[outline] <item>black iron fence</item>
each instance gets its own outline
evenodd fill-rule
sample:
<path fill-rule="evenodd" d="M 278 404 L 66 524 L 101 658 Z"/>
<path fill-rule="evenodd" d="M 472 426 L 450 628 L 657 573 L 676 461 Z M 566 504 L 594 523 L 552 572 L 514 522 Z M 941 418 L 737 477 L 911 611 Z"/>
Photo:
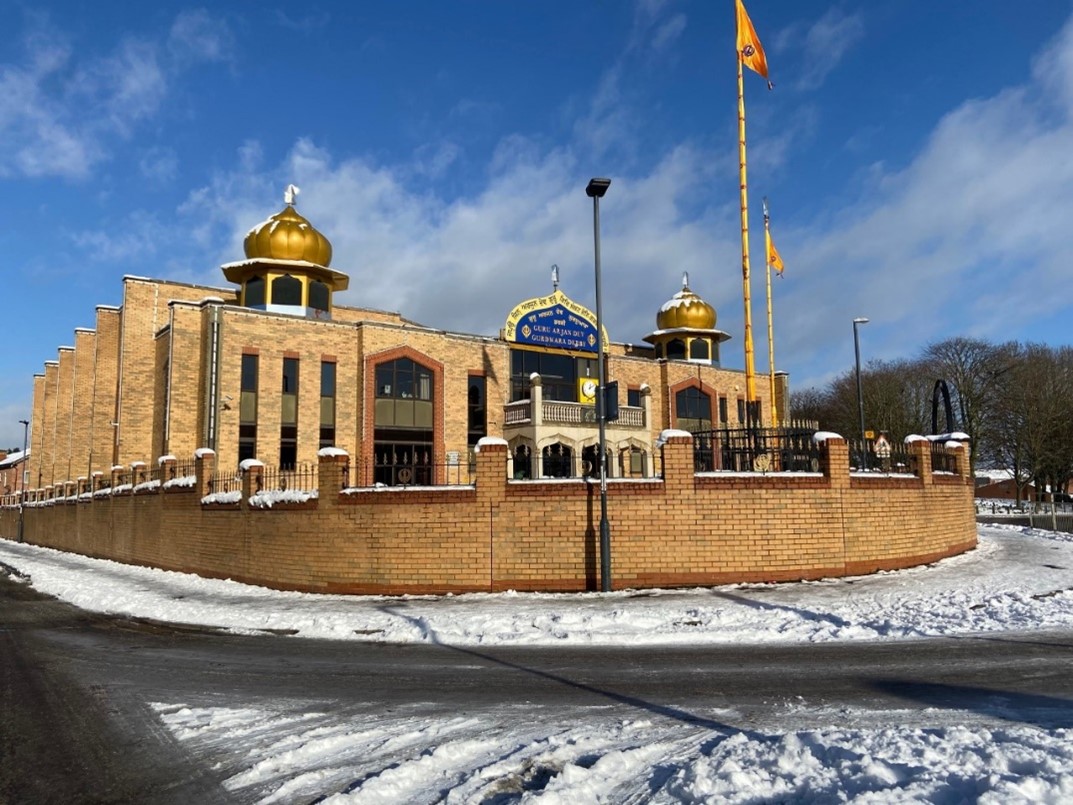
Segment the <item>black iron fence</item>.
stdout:
<path fill-rule="evenodd" d="M 216 494 L 234 492 L 241 492 L 242 488 L 242 478 L 241 473 L 235 470 L 222 470 L 214 473 L 210 479 L 208 485 L 208 490 L 209 494 Z"/>
<path fill-rule="evenodd" d="M 318 490 L 318 464 L 299 464 L 287 467 L 264 467 L 259 476 L 259 482 L 254 485 L 254 492 L 269 491 L 301 491 L 310 492 Z"/>
<path fill-rule="evenodd" d="M 693 433 L 695 472 L 725 471 L 750 472 L 820 472 L 823 453 L 822 446 L 814 441 L 815 429 L 810 427 L 746 428 L 723 428 Z"/>
<path fill-rule="evenodd" d="M 957 473 L 956 457 L 952 454 L 947 452 L 945 448 L 945 442 L 939 441 L 933 441 L 931 444 L 931 460 L 933 472 L 942 472 Z"/>
<path fill-rule="evenodd" d="M 352 461 L 343 472 L 342 488 L 361 488 L 381 486 L 395 487 L 436 486 L 452 486 L 471 485 L 475 483 L 476 468 L 464 460 L 455 462 L 412 461 L 398 462 L 375 461 L 357 462 Z"/>
<path fill-rule="evenodd" d="M 878 445 L 874 440 L 864 441 L 852 440 L 848 442 L 850 466 L 851 470 L 858 471 L 915 474 L 917 468 L 915 460 L 903 442 L 883 442 Z"/>

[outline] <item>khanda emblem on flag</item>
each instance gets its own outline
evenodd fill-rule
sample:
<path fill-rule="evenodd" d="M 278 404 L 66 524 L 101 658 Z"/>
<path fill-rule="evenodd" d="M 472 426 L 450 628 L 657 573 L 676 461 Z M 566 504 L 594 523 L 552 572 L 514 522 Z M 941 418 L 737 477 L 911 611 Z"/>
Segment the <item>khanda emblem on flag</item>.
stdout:
<path fill-rule="evenodd" d="M 737 47 L 740 59 L 745 66 L 762 76 L 767 82 L 769 90 L 774 88 L 768 76 L 768 70 L 765 53 L 751 21 L 741 0 L 735 0 L 736 4 L 737 32 Z"/>

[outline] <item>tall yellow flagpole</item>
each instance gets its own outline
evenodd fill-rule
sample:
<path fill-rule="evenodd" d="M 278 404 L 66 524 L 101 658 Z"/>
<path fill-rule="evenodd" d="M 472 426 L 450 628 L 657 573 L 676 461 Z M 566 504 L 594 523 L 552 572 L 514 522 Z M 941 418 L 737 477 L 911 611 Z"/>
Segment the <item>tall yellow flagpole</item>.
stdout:
<path fill-rule="evenodd" d="M 741 231 L 744 314 L 744 337 L 747 413 L 747 420 L 752 421 L 752 406 L 756 398 L 754 355 L 751 312 L 750 271 L 748 231 L 748 213 L 746 169 L 746 150 L 743 59 L 739 49 L 737 60 L 739 144 Z"/>
<path fill-rule="evenodd" d="M 767 331 L 768 347 L 770 394 L 771 427 L 778 427 L 778 416 L 776 398 L 773 327 L 772 282 L 772 271 L 770 239 L 769 215 L 766 197 L 763 201 L 765 237 L 766 286 L 767 296 Z"/>

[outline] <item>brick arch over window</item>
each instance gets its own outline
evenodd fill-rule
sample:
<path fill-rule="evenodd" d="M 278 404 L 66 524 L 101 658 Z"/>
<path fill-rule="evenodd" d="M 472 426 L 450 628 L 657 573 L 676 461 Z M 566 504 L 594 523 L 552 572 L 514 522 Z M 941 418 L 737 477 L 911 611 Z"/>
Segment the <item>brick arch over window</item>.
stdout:
<path fill-rule="evenodd" d="M 427 355 L 407 346 L 400 346 L 365 356 L 363 364 L 363 423 L 361 445 L 361 459 L 364 467 L 372 467 L 374 458 L 376 381 L 376 370 L 379 365 L 407 357 L 433 374 L 433 414 L 434 484 L 443 483 L 445 457 L 444 426 L 445 397 L 443 364 Z"/>
<path fill-rule="evenodd" d="M 714 423 L 717 415 L 718 393 L 714 388 L 695 377 L 691 378 L 670 386 L 668 390 L 668 403 L 671 428 L 679 428 L 677 409 L 677 393 L 692 388 L 697 389 L 708 396 L 712 405 L 711 415 Z"/>

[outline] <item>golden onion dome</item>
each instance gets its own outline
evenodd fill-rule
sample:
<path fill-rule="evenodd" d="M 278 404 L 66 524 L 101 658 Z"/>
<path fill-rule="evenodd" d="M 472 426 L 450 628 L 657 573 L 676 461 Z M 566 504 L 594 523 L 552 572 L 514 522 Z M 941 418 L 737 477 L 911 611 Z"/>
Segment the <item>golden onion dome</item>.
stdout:
<path fill-rule="evenodd" d="M 330 264 L 332 253 L 331 243 L 292 207 L 293 194 L 288 193 L 288 203 L 284 210 L 250 230 L 244 241 L 245 255 L 250 259 L 300 260 L 326 267 Z"/>
<path fill-rule="evenodd" d="M 657 316 L 657 329 L 663 330 L 684 328 L 702 330 L 711 330 L 715 328 L 717 318 L 715 309 L 688 288 L 688 274 L 683 274 L 683 288 L 662 306 Z"/>

